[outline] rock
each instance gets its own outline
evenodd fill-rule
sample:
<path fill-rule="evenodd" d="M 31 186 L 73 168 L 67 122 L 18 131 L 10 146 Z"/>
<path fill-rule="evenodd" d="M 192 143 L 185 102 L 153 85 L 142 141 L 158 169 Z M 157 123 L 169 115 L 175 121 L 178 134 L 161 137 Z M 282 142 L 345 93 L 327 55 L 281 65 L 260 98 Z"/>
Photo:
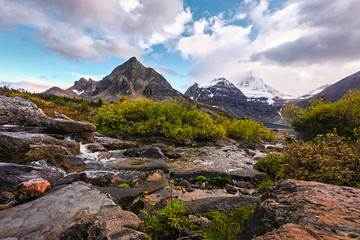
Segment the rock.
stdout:
<path fill-rule="evenodd" d="M 73 173 L 68 175 L 64 178 L 56 182 L 55 186 L 58 186 L 71 184 L 78 181 L 88 182 L 90 180 L 87 177 L 86 173 Z"/>
<path fill-rule="evenodd" d="M 255 156 L 256 154 L 256 152 L 255 151 L 250 149 L 246 149 L 245 152 L 245 153 L 251 157 Z"/>
<path fill-rule="evenodd" d="M 186 189 L 188 192 L 191 188 L 192 191 L 191 183 L 186 180 L 184 180 L 180 181 L 177 185 L 177 186 L 181 186 L 181 187 Z"/>
<path fill-rule="evenodd" d="M 130 148 L 126 150 L 125 149 L 124 155 L 130 157 L 139 157 L 141 152 L 139 149 L 135 148 Z"/>
<path fill-rule="evenodd" d="M 92 152 L 105 152 L 109 151 L 103 146 L 98 144 L 89 144 L 91 145 L 87 145 L 87 149 L 88 149 Z"/>
<path fill-rule="evenodd" d="M 92 132 L 96 131 L 96 127 L 94 124 L 87 122 L 76 121 L 63 119 L 52 119 L 49 123 L 47 127 L 47 131 L 53 133 L 59 133 L 63 134 L 76 133 L 88 132 Z"/>
<path fill-rule="evenodd" d="M 121 170 L 125 170 L 146 171 L 151 171 L 159 169 L 167 173 L 169 172 L 168 166 L 166 164 L 164 160 L 158 159 L 147 160 L 139 159 L 121 159 L 119 160 L 115 160 L 107 162 L 106 165 L 108 167 Z"/>
<path fill-rule="evenodd" d="M 100 159 L 103 158 L 110 159 L 112 157 L 112 153 L 108 151 L 104 152 L 100 152 L 99 151 L 98 156 Z"/>
<path fill-rule="evenodd" d="M 38 167 L 34 167 L 16 164 L 10 163 L 0 163 L 0 191 L 10 191 L 17 185 L 25 181 L 28 181 L 32 179 L 40 178 L 45 179 L 51 183 L 51 185 L 55 185 L 53 184 L 64 177 L 63 173 L 52 169 Z"/>
<path fill-rule="evenodd" d="M 124 181 L 121 178 L 114 175 L 102 175 L 104 176 L 93 177 L 89 177 L 87 180 L 87 182 L 92 183 L 90 184 L 95 185 L 101 187 L 116 187 Z"/>
<path fill-rule="evenodd" d="M 77 182 L 59 189 L 52 191 L 38 199 L 26 203 L 13 208 L 7 209 L 0 212 L 0 234 L 1 238 L 33 239 L 58 239 L 62 232 L 88 216 L 113 209 L 116 205 L 112 200 L 107 197 L 98 190 L 93 188 L 89 185 L 81 182 Z M 126 218 L 122 220 L 126 221 Z"/>
<path fill-rule="evenodd" d="M 233 186 L 229 184 L 225 184 L 225 188 L 227 192 L 228 193 L 232 194 L 236 194 L 238 192 L 236 187 Z"/>
<path fill-rule="evenodd" d="M 158 144 L 153 144 L 152 147 L 156 147 L 160 148 L 161 152 L 167 157 L 171 159 L 176 159 L 181 158 L 181 154 L 178 153 L 173 149 L 164 144 L 160 143 Z"/>
<path fill-rule="evenodd" d="M 135 177 L 130 180 L 129 183 L 131 187 L 137 188 L 141 187 L 144 191 L 153 192 L 154 192 L 158 190 L 167 186 L 167 180 L 163 171 L 161 170 L 155 170 L 148 173 L 146 173 L 142 175 L 138 176 Z"/>
<path fill-rule="evenodd" d="M 144 158 L 165 158 L 165 157 L 160 148 L 158 147 L 151 147 L 151 148 L 143 150 L 140 154 L 139 157 Z"/>
<path fill-rule="evenodd" d="M 239 169 L 241 170 L 237 170 L 228 172 L 228 173 L 233 180 L 240 181 L 251 182 L 249 183 L 255 184 L 264 179 L 265 177 L 266 179 L 266 174 L 262 172 L 260 172 L 254 169 Z"/>
<path fill-rule="evenodd" d="M 21 163 L 43 159 L 47 159 L 52 157 L 55 153 L 67 154 L 71 154 L 76 155 L 80 153 L 80 149 L 79 144 L 74 141 L 66 140 L 59 140 L 44 134 L 38 134 L 22 132 L 0 132 L 0 161 L 5 162 Z"/>
<path fill-rule="evenodd" d="M 183 203 L 187 206 L 188 206 L 190 211 L 197 214 L 210 212 L 213 211 L 225 212 L 233 210 L 236 208 L 241 207 L 246 207 L 250 205 L 256 205 L 259 203 L 259 199 L 254 197 L 246 196 L 242 196 L 238 197 L 212 197 L 208 198 L 198 199 L 194 201 L 188 201 Z"/>
<path fill-rule="evenodd" d="M 222 171 L 206 170 L 192 170 L 194 171 L 178 172 L 179 171 L 171 172 L 169 176 L 179 182 L 183 180 L 186 180 L 190 182 L 195 182 L 196 177 L 201 176 L 203 176 L 207 178 L 207 179 L 211 179 L 217 177 L 231 179 L 229 175 L 226 173 Z"/>
<path fill-rule="evenodd" d="M 82 144 L 93 143 L 95 141 L 93 133 L 89 132 L 83 132 L 78 134 L 77 133 L 74 137 L 74 140 L 78 142 L 81 142 Z"/>
<path fill-rule="evenodd" d="M 10 97 L 0 96 L 0 125 L 4 125 L 6 124 L 26 126 L 41 127 L 47 126 L 47 125 L 50 120 L 50 118 L 43 113 L 43 111 L 30 101 L 19 97 Z"/>
<path fill-rule="evenodd" d="M 67 172 L 78 172 L 83 171 L 88 168 L 87 167 L 86 163 L 83 161 L 81 157 L 74 156 L 70 156 L 59 154 L 55 154 L 48 162 L 58 167 L 62 168 Z"/>
<path fill-rule="evenodd" d="M 140 228 L 141 223 L 139 218 L 133 213 L 129 211 L 125 211 L 118 207 L 108 212 L 104 212 L 96 214 L 89 216 L 85 219 L 74 225 L 62 233 L 58 240 L 88 239 L 97 239 L 136 240 L 145 239 L 145 234 L 141 232 L 136 230 Z"/>
<path fill-rule="evenodd" d="M 236 186 L 240 188 L 245 188 L 249 189 L 254 188 L 254 185 L 250 182 L 243 181 L 239 181 L 233 180 L 235 186 Z"/>
<path fill-rule="evenodd" d="M 264 150 L 265 148 L 265 146 L 264 145 L 259 143 L 255 143 L 244 141 L 239 141 L 239 148 L 243 149 L 254 150 L 252 151 L 259 150 Z"/>
<path fill-rule="evenodd" d="M 96 142 L 104 146 L 106 149 L 111 150 L 116 150 L 130 148 L 137 147 L 137 143 L 135 142 L 122 140 L 108 137 L 97 137 L 96 140 Z"/>
<path fill-rule="evenodd" d="M 287 179 L 278 182 L 267 190 L 262 197 L 262 201 L 256 210 L 254 216 L 248 223 L 245 231 L 240 235 L 239 239 L 255 239 L 259 240 L 264 239 L 347 239 L 350 232 L 360 233 L 360 189 L 313 182 L 309 182 Z"/>
<path fill-rule="evenodd" d="M 46 191 L 51 189 L 51 185 L 50 182 L 44 179 L 40 178 L 35 178 L 21 183 L 14 187 L 12 191 L 15 195 L 16 200 L 19 202 L 24 202 L 35 199 L 36 198 L 45 193 Z"/>
<path fill-rule="evenodd" d="M 129 188 L 109 187 L 99 187 L 100 190 L 105 193 L 109 194 L 116 203 L 120 205 L 122 209 L 131 209 L 131 207 L 137 204 L 141 199 L 142 194 L 144 189 L 140 188 Z"/>
<path fill-rule="evenodd" d="M 190 214 L 188 217 L 189 220 L 195 224 L 199 226 L 206 227 L 208 227 L 212 222 L 212 221 L 205 217 L 200 217 Z"/>

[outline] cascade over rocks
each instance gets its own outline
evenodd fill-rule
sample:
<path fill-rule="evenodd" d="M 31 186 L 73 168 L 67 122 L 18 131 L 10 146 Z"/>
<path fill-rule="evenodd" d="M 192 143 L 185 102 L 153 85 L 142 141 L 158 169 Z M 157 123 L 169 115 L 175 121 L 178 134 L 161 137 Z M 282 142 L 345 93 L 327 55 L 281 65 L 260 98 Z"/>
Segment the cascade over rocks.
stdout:
<path fill-rule="evenodd" d="M 259 240 L 282 239 L 349 239 L 348 234 L 352 232 L 360 235 L 360 189 L 314 182 L 308 182 L 288 179 L 278 181 L 263 194 L 262 201 L 256 210 L 254 216 L 248 223 L 246 229 L 239 238 L 239 240 L 255 239 Z"/>
<path fill-rule="evenodd" d="M 83 171 L 88 168 L 87 167 L 87 166 L 81 157 L 74 156 L 70 156 L 64 155 L 58 153 L 54 155 L 53 156 L 48 162 L 58 167 L 60 167 L 64 169 L 65 171 L 70 172 L 78 172 Z"/>

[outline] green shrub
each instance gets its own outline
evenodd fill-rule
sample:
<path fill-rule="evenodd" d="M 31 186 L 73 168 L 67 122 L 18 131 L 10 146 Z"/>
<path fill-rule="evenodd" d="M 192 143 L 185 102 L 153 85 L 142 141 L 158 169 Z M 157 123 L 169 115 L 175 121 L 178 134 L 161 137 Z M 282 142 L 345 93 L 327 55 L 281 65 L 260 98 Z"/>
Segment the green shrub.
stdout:
<path fill-rule="evenodd" d="M 197 176 L 195 179 L 195 181 L 204 181 L 202 182 L 210 181 L 210 179 L 208 179 L 204 176 L 200 175 L 201 176 Z"/>
<path fill-rule="evenodd" d="M 152 239 L 156 240 L 169 239 L 177 239 L 182 229 L 189 226 L 190 222 L 187 217 L 188 208 L 181 201 L 177 199 L 170 199 L 167 206 L 150 214 L 145 210 L 139 210 L 144 214 L 145 218 L 142 228 L 144 231 L 150 235 Z"/>
<path fill-rule="evenodd" d="M 228 213 L 224 212 L 212 212 L 204 214 L 201 214 L 201 216 L 204 216 L 213 221 L 208 227 L 203 227 L 199 229 L 195 230 L 195 231 L 200 233 L 205 239 L 222 240 L 233 240 L 237 239 L 239 234 L 244 230 L 247 222 L 253 215 L 255 207 L 253 206 L 249 206 L 244 208 L 243 207 L 236 209 L 233 211 Z"/>
<path fill-rule="evenodd" d="M 352 232 L 348 234 L 348 237 L 353 238 L 357 238 L 360 236 L 356 233 L 352 233 Z"/>
<path fill-rule="evenodd" d="M 244 119 L 246 120 L 238 119 L 230 119 L 221 117 L 223 118 L 217 118 L 216 123 L 223 126 L 227 133 L 227 137 L 238 140 L 244 140 L 252 142 L 259 142 L 263 140 L 272 141 L 274 140 L 274 136 L 270 130 L 267 130 L 265 126 L 261 123 L 252 120 Z"/>
<path fill-rule="evenodd" d="M 261 172 L 265 172 L 269 176 L 271 180 L 275 180 L 281 169 L 281 166 L 286 163 L 289 162 L 288 158 L 280 155 L 270 155 L 258 160 L 258 162 L 254 165 L 254 169 L 255 169 Z"/>
<path fill-rule="evenodd" d="M 264 193 L 266 189 L 273 185 L 274 184 L 274 180 L 268 176 L 269 177 L 267 177 L 263 180 L 258 183 L 256 187 L 260 190 L 261 193 Z"/>

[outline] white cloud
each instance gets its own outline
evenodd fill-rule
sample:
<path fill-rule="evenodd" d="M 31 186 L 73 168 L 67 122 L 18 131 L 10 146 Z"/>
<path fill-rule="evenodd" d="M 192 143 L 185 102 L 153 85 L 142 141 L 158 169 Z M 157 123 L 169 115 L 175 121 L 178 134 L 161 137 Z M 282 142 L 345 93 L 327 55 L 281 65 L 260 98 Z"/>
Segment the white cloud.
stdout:
<path fill-rule="evenodd" d="M 10 1 L 0 0 L 0 27 L 10 29 L 18 25 L 27 26 L 33 28 L 36 36 L 35 40 L 39 41 L 48 49 L 68 59 L 75 60 L 88 59 L 100 60 L 104 56 L 114 56 L 122 58 L 127 58 L 134 55 L 138 57 L 146 53 L 146 48 L 150 48 L 153 44 L 164 43 L 180 36 L 184 29 L 184 25 L 192 19 L 191 9 L 184 9 L 182 0 L 146 0 L 142 1 L 134 0 L 109 0 L 105 1 L 89 0 L 56 1 L 40 0 L 31 0 L 27 1 L 15 0 Z"/>
<path fill-rule="evenodd" d="M 287 94 L 301 95 L 311 90 L 328 83 L 333 83 L 355 72 L 359 71 L 360 49 L 357 45 L 360 41 L 360 19 L 357 15 L 360 11 L 360 2 L 356 0 L 335 0 L 331 1 L 323 0 L 290 0 L 286 2 L 278 9 L 271 11 L 268 0 L 249 0 L 244 3 L 248 8 L 246 18 L 249 23 L 248 27 L 240 27 L 230 20 L 223 20 L 221 14 L 215 17 L 205 18 L 195 22 L 189 36 L 180 39 L 177 48 L 184 58 L 193 58 L 197 62 L 189 73 L 198 83 L 205 83 L 216 77 L 225 77 L 234 82 L 240 81 L 249 76 L 251 71 L 256 77 L 261 78 L 268 84 Z M 239 10 L 238 16 L 244 12 L 243 8 Z"/>
<path fill-rule="evenodd" d="M 11 88 L 18 89 L 25 89 L 30 92 L 34 92 L 38 93 L 43 92 L 52 87 L 56 85 L 56 86 L 64 89 L 68 88 L 72 85 L 70 84 L 52 83 L 40 79 L 34 78 L 26 78 L 18 76 L 14 76 L 6 79 L 8 80 L 6 81 L 0 81 L 0 86 L 7 86 Z"/>

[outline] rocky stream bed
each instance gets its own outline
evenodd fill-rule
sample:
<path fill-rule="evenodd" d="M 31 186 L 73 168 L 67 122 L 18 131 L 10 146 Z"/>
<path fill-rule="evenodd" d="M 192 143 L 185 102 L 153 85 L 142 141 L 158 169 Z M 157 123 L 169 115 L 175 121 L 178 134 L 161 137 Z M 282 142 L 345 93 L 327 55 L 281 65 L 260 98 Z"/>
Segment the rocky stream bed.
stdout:
<path fill-rule="evenodd" d="M 289 180 L 279 181 L 262 195 L 253 186 L 266 176 L 252 168 L 258 158 L 270 153 L 276 153 L 282 145 L 270 144 L 255 144 L 228 139 L 200 145 L 191 142 L 184 146 L 174 146 L 162 140 L 149 142 L 145 144 L 140 141 L 113 138 L 99 134 L 91 123 L 74 121 L 63 115 L 58 115 L 52 118 L 46 116 L 32 103 L 24 99 L 0 97 L 0 239 L 143 239 L 144 233 L 140 231 L 141 219 L 137 216 L 138 210 L 144 207 L 144 191 L 149 192 L 149 203 L 161 208 L 161 203 L 168 195 L 167 186 L 171 186 L 175 189 L 172 196 L 181 199 L 195 213 L 202 213 L 214 210 L 222 211 L 225 204 L 227 209 L 240 206 L 257 205 L 254 217 L 250 221 L 245 231 L 238 239 L 348 239 L 348 232 L 360 234 L 360 190 L 318 183 Z M 120 188 L 119 185 L 130 187 Z M 192 239 L 188 234 L 186 239 Z"/>

